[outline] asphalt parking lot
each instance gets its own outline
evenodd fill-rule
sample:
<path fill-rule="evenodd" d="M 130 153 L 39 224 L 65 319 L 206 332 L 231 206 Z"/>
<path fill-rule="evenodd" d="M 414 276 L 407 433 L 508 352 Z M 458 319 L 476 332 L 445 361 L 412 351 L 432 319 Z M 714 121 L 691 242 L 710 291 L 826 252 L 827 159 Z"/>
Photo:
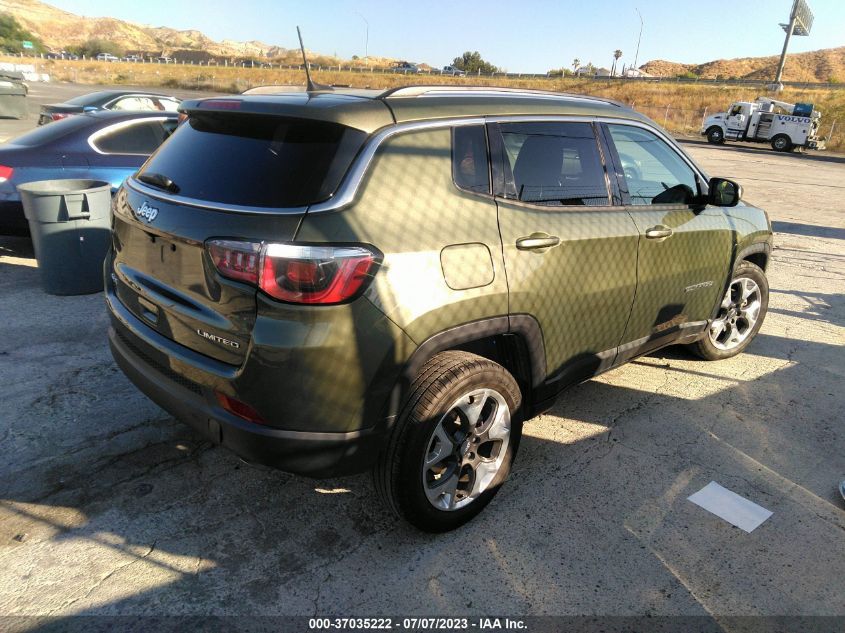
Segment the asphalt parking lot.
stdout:
<path fill-rule="evenodd" d="M 112 362 L 106 343 L 107 317 L 102 295 L 57 298 L 41 292 L 30 242 L 20 238 L 0 238 L 0 536 L 0 615 L 408 615 L 413 614 L 630 615 L 845 615 L 845 505 L 835 489 L 845 470 L 845 158 L 826 154 L 779 155 L 761 147 L 685 145 L 710 174 L 736 178 L 745 188 L 746 198 L 769 211 L 777 237 L 770 270 L 771 304 L 762 332 L 744 355 L 717 364 L 700 361 L 675 348 L 656 353 L 569 390 L 550 413 L 528 423 L 512 477 L 489 508 L 461 531 L 438 536 L 419 534 L 392 517 L 378 501 L 367 476 L 317 481 L 246 465 L 225 450 L 210 445 L 138 393 Z M 712 480 L 774 512 L 772 517 L 749 535 L 686 500 Z"/>

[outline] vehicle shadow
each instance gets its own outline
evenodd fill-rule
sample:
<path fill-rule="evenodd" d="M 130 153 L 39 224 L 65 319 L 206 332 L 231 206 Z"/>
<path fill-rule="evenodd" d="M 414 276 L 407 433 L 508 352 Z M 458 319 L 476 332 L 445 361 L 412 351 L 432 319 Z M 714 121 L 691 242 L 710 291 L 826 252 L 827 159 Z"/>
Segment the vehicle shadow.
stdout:
<path fill-rule="evenodd" d="M 774 232 L 781 233 L 786 233 L 810 237 L 816 237 L 836 239 L 845 239 L 845 229 L 837 227 L 830 227 L 782 221 L 772 221 L 772 228 Z"/>

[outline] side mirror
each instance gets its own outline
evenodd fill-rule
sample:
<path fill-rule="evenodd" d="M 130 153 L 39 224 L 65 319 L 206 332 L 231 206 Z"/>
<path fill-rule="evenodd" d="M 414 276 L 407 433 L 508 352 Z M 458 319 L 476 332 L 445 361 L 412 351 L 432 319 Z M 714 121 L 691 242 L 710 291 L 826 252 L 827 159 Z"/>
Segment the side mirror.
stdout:
<path fill-rule="evenodd" d="M 743 191 L 741 185 L 733 181 L 722 178 L 711 178 L 709 182 L 708 204 L 716 206 L 727 207 L 733 207 L 737 205 L 741 199 Z"/>

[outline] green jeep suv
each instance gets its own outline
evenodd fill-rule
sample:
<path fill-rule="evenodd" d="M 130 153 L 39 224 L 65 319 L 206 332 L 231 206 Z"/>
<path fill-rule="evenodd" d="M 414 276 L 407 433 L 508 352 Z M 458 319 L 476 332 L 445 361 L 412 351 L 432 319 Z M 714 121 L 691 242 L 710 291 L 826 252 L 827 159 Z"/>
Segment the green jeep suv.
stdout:
<path fill-rule="evenodd" d="M 114 197 L 113 246 L 105 264 L 106 294 L 111 315 L 110 344 L 119 366 L 142 391 L 166 410 L 247 460 L 318 478 L 372 470 L 378 490 L 392 509 L 421 530 L 444 531 L 461 525 L 483 509 L 504 482 L 517 451 L 524 421 L 549 409 L 562 389 L 669 344 L 688 344 L 705 359 L 723 359 L 741 352 L 758 332 L 768 307 L 766 268 L 773 240 L 766 212 L 742 202 L 740 186 L 726 179 L 709 179 L 660 127 L 621 104 L 591 97 L 491 88 L 407 87 L 385 91 L 352 90 L 228 97 L 182 102 L 187 120 Z"/>

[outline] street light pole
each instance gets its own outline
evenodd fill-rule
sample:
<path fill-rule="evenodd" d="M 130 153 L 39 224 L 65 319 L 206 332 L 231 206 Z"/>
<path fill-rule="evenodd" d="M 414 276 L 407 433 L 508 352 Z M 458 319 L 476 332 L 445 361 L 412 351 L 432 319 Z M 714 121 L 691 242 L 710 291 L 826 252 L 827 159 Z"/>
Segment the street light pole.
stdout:
<path fill-rule="evenodd" d="M 641 28 L 640 28 L 635 56 L 634 62 L 633 66 L 638 73 L 638 67 L 637 63 L 638 59 L 638 55 L 642 33 L 643 27 L 643 20 L 642 16 L 636 6 L 635 9 L 639 17 L 641 24 Z"/>
<path fill-rule="evenodd" d="M 365 25 L 365 58 L 368 58 L 368 38 L 369 24 L 366 18 L 359 12 L 355 11 L 356 14 L 364 21 Z"/>

